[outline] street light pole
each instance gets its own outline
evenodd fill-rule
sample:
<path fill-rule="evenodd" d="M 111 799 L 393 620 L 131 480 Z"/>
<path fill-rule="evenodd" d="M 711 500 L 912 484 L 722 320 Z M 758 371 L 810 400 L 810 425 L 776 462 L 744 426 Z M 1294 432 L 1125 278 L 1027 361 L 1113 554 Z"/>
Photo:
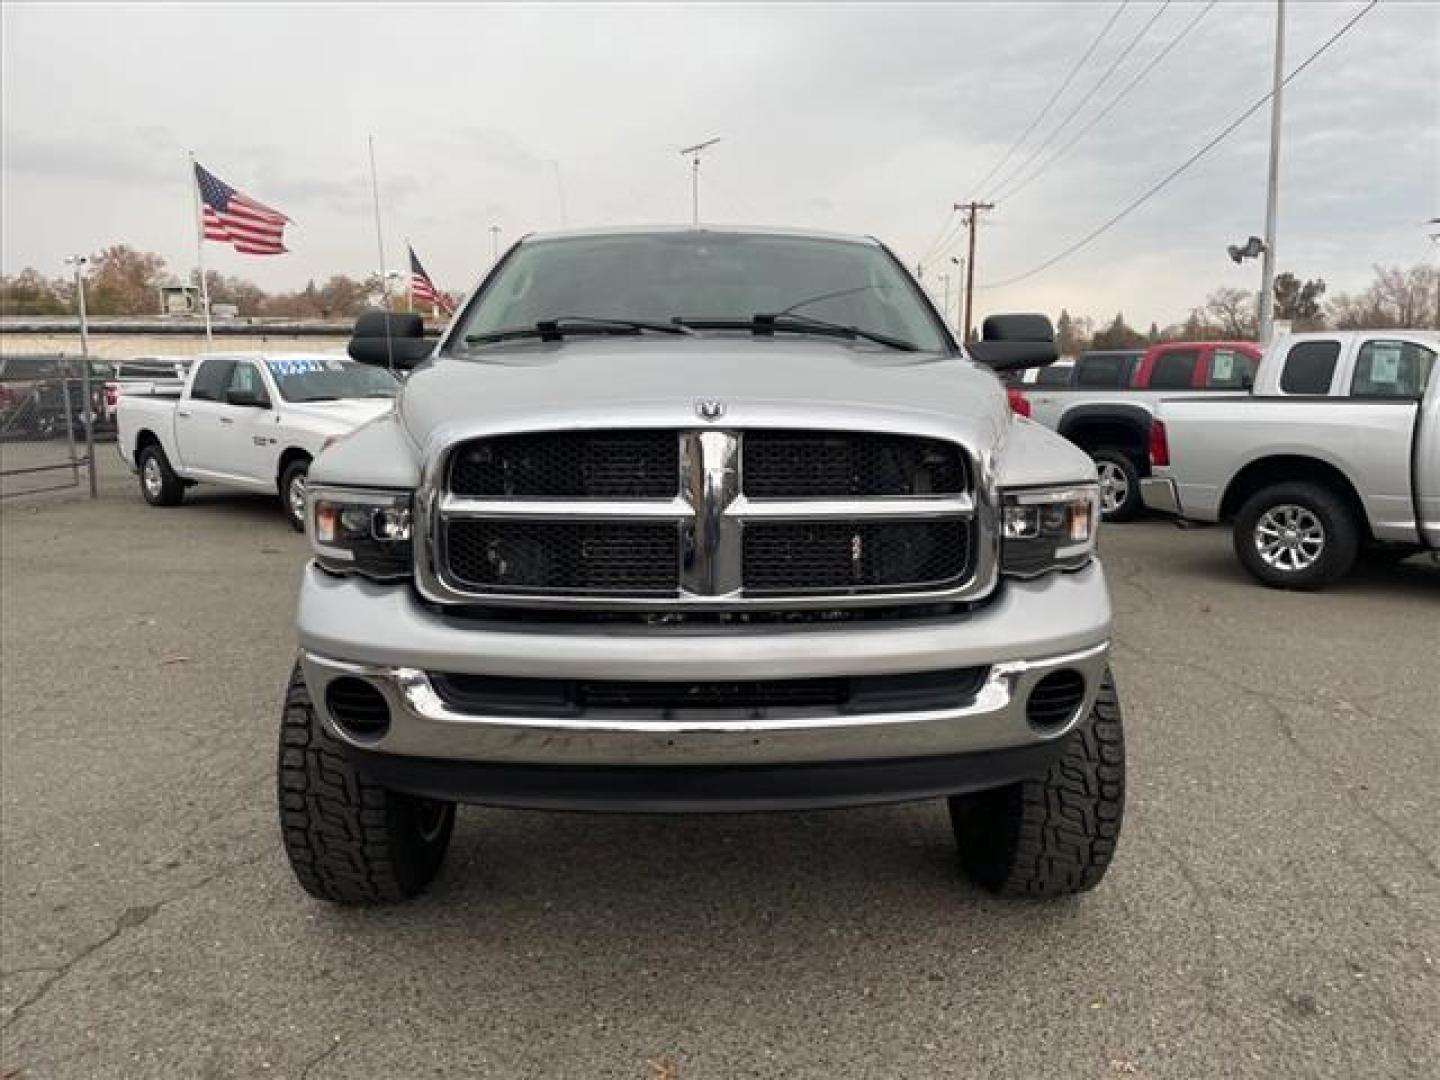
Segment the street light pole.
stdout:
<path fill-rule="evenodd" d="M 492 239 L 492 267 L 498 260 L 499 237 L 502 229 L 496 224 L 492 224 L 489 228 Z"/>
<path fill-rule="evenodd" d="M 1285 15 L 1285 0 L 1276 0 L 1276 27 L 1266 212 L 1261 288 L 1258 306 L 1258 336 L 1261 345 L 1268 345 L 1273 337 L 1275 256 L 1282 109 Z"/>
<path fill-rule="evenodd" d="M 88 323 L 85 299 L 83 268 L 88 261 L 86 257 L 79 255 L 67 256 L 64 261 L 73 266 L 78 308 L 81 355 L 82 420 L 84 427 L 90 498 L 98 498 L 94 443 L 94 400 L 92 392 L 88 345 Z M 62 396 L 67 404 L 68 415 L 68 387 L 62 375 Z"/>
<path fill-rule="evenodd" d="M 692 166 L 692 223 L 697 229 L 700 223 L 699 202 L 699 179 L 701 155 L 703 151 L 721 141 L 719 136 L 683 149 L 679 153 L 691 156 Z"/>

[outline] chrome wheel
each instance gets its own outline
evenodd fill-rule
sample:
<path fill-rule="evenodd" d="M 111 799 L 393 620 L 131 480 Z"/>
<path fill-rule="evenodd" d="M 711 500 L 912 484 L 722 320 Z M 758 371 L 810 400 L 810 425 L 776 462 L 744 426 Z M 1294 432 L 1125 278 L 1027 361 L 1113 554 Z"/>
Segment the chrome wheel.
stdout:
<path fill-rule="evenodd" d="M 152 454 L 146 458 L 142 466 L 141 479 L 145 494 L 151 500 L 159 499 L 163 490 L 164 479 L 158 459 Z"/>
<path fill-rule="evenodd" d="M 1113 514 L 1125 504 L 1130 495 L 1130 483 L 1123 468 L 1115 462 L 1103 460 L 1096 463 L 1100 488 L 1100 499 L 1102 514 Z"/>
<path fill-rule="evenodd" d="M 1293 504 L 1280 504 L 1267 509 L 1254 526 L 1253 539 L 1257 552 L 1265 563 L 1278 570 L 1289 573 L 1306 570 L 1317 562 L 1323 553 L 1326 540 L 1324 528 L 1318 516 L 1306 507 Z"/>
<path fill-rule="evenodd" d="M 292 518 L 297 522 L 303 522 L 305 517 L 307 485 L 305 473 L 299 473 L 290 480 L 287 492 L 287 505 Z"/>

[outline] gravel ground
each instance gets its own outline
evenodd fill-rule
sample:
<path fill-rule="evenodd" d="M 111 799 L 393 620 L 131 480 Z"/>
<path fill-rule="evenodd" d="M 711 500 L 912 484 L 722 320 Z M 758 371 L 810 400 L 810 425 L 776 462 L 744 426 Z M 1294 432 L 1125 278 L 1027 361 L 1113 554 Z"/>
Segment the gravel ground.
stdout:
<path fill-rule="evenodd" d="M 1243 578 L 1221 530 L 1180 531 L 1158 521 L 1108 529 L 1102 542 L 1118 611 L 1116 670 L 1127 712 L 1132 787 L 1119 858 L 1096 893 L 1051 905 L 996 901 L 960 879 L 942 804 L 798 815 L 657 819 L 463 809 L 448 866 L 429 895 L 402 908 L 341 912 L 312 901 L 293 883 L 279 847 L 272 793 L 277 708 L 293 654 L 292 605 L 305 547 L 267 499 L 200 490 L 175 511 L 146 508 L 106 447 L 101 501 L 72 492 L 5 501 L 0 536 L 3 553 L 3 864 L 3 1067 L 5 1077 L 497 1076 L 688 1080 L 715 1077 L 1432 1077 L 1440 1074 L 1440 570 L 1421 561 L 1368 570 L 1324 595 L 1276 594 Z"/>

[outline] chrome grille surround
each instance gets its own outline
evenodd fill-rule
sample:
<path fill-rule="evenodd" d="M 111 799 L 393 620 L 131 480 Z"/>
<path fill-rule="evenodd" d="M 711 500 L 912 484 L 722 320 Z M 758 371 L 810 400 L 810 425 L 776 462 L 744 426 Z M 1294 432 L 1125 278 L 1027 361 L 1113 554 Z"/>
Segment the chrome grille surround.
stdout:
<path fill-rule="evenodd" d="M 512 432 L 469 432 L 428 455 L 423 481 L 416 495 L 416 583 L 422 597 L 441 604 L 659 611 L 694 610 L 787 610 L 962 602 L 989 595 L 998 580 L 998 511 L 989 497 L 990 461 L 961 449 L 968 492 L 939 496 L 880 496 L 846 499 L 748 498 L 743 492 L 743 430 L 665 425 L 680 440 L 680 464 L 675 497 L 646 499 L 473 499 L 453 495 L 445 488 L 452 455 L 467 442 Z M 449 570 L 444 523 L 464 519 L 545 522 L 673 523 L 680 533 L 678 587 L 673 595 L 478 589 L 456 578 Z M 968 559 L 963 575 L 952 581 L 915 586 L 821 591 L 798 589 L 792 594 L 747 595 L 743 584 L 744 527 L 746 522 L 879 523 L 888 521 L 964 521 L 968 530 Z M 896 427 L 886 433 L 933 439 L 937 434 Z M 814 430 L 832 435 L 844 431 L 838 425 L 828 424 Z"/>

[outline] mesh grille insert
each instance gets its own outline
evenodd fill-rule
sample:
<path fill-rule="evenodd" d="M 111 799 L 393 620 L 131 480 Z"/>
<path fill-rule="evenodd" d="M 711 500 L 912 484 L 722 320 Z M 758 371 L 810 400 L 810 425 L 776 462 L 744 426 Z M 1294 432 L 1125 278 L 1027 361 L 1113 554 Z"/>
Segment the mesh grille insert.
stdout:
<path fill-rule="evenodd" d="M 749 523 L 745 526 L 743 542 L 744 578 L 747 595 L 800 594 L 813 591 L 840 592 L 879 589 L 916 589 L 934 587 L 957 581 L 966 571 L 969 551 L 968 530 L 965 521 L 944 521 L 802 522 Z"/>
<path fill-rule="evenodd" d="M 679 443 L 676 431 L 553 432 L 477 439 L 458 448 L 451 459 L 449 487 L 457 495 L 479 498 L 522 498 L 631 499 L 675 497 L 679 484 Z"/>
<path fill-rule="evenodd" d="M 449 571 L 466 586 L 495 591 L 525 591 L 673 595 L 678 587 L 679 532 L 676 525 L 626 522 L 451 520 L 444 525 Z"/>
<path fill-rule="evenodd" d="M 958 494 L 965 490 L 965 466 L 960 448 L 942 440 L 899 435 L 843 432 L 787 431 L 749 431 L 743 436 L 743 482 L 746 495 L 758 499 L 898 497 Z"/>

